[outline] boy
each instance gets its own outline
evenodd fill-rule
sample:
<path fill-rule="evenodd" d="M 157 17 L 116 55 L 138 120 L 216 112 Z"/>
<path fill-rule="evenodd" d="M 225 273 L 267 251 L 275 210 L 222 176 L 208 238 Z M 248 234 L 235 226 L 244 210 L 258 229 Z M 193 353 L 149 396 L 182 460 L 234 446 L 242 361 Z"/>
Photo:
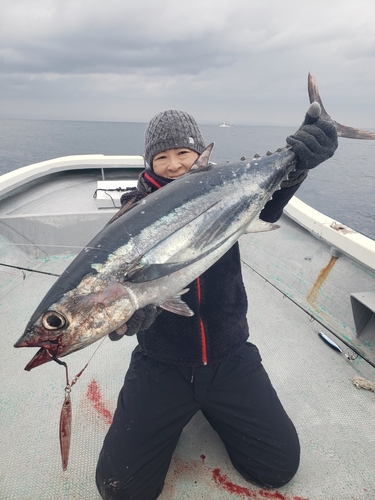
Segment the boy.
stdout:
<path fill-rule="evenodd" d="M 237 242 L 227 253 L 189 286 L 189 292 L 184 295 L 184 300 L 195 313 L 192 317 L 183 317 L 149 306 L 136 312 L 128 322 L 126 331 L 113 332 L 109 337 L 114 341 L 125 335 L 137 334 L 139 344 L 133 352 L 112 424 L 105 439 L 98 463 L 96 481 L 103 499 L 155 500 L 161 492 L 173 453 L 183 428 L 199 409 L 223 441 L 233 465 L 245 479 L 262 487 L 275 488 L 286 484 L 295 474 L 299 465 L 300 450 L 298 436 L 293 424 L 286 413 L 262 365 L 260 355 L 256 346 L 248 342 L 247 299 L 242 279 L 239 246 Z M 205 148 L 205 142 L 194 118 L 182 111 L 168 110 L 157 115 L 150 121 L 145 134 L 145 169 L 140 176 L 137 190 L 124 195 L 122 201 L 126 207 L 186 173 Z M 267 203 L 260 214 L 260 219 L 273 223 L 280 218 L 284 207 L 306 177 L 307 171 L 332 156 L 337 147 L 337 134 L 334 125 L 319 119 L 313 125 L 303 124 L 296 134 L 286 138 L 298 159 L 296 170 Z"/>

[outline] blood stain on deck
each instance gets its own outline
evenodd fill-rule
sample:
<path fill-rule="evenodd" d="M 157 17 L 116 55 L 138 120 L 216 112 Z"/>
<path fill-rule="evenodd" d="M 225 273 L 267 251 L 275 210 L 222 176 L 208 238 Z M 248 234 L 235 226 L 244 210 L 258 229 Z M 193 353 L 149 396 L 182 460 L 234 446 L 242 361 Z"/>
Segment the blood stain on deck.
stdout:
<path fill-rule="evenodd" d="M 248 488 L 238 485 L 232 482 L 228 479 L 226 475 L 221 473 L 220 469 L 212 469 L 212 475 L 214 482 L 222 487 L 227 491 L 232 494 L 242 495 L 246 498 L 250 498 L 255 500 L 259 499 L 282 500 L 309 500 L 298 496 L 287 496 L 277 491 L 269 491 L 261 489 L 256 491 L 249 490 Z"/>
<path fill-rule="evenodd" d="M 219 468 L 211 468 L 205 463 L 206 455 L 199 455 L 200 460 L 193 460 L 185 461 L 179 455 L 174 455 L 162 495 L 162 499 L 177 498 L 176 493 L 182 485 L 186 488 L 189 483 L 193 492 L 194 485 L 200 484 L 200 487 L 211 489 L 212 483 L 226 494 L 226 498 L 230 498 L 260 500 L 309 500 L 306 498 L 291 494 L 285 494 L 275 490 L 258 489 L 254 484 L 248 487 L 237 484 L 229 480 L 227 475 L 223 473 Z M 215 498 L 214 491 L 212 497 Z"/>
<path fill-rule="evenodd" d="M 107 409 L 102 399 L 100 388 L 96 380 L 93 379 L 90 383 L 88 387 L 86 395 L 88 399 L 91 403 L 98 414 L 103 418 L 106 423 L 110 425 L 112 422 L 112 415 L 111 411 Z"/>

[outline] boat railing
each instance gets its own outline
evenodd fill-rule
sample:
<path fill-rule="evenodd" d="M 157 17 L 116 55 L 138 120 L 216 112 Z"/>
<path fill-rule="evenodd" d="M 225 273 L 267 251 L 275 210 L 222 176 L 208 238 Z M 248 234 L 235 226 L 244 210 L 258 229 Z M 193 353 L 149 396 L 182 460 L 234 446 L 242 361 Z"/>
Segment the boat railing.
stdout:
<path fill-rule="evenodd" d="M 305 203 L 296 197 L 293 197 L 284 210 L 287 216 L 309 231 L 313 235 L 317 238 L 322 240 L 331 247 L 331 255 L 336 256 L 342 253 L 352 258 L 371 269 L 375 271 L 375 241 L 321 213 Z"/>
<path fill-rule="evenodd" d="M 73 155 L 40 162 L 23 167 L 7 173 L 0 176 L 0 199 L 5 198 L 12 191 L 19 187 L 44 176 L 55 173 L 68 170 L 97 169 L 102 169 L 102 177 L 104 181 L 104 169 L 109 168 L 113 169 L 120 168 L 134 168 L 138 169 L 144 167 L 144 161 L 142 156 L 134 155 L 118 155 L 108 156 L 100 154 L 94 155 Z"/>

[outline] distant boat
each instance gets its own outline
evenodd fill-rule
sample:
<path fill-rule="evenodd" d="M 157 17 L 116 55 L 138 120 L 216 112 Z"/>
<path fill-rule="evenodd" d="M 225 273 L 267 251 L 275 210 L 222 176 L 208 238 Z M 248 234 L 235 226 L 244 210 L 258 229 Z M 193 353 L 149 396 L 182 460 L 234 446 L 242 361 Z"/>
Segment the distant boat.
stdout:
<path fill-rule="evenodd" d="M 226 122 L 222 122 L 219 126 L 220 127 L 229 127 L 231 126 L 226 123 Z"/>

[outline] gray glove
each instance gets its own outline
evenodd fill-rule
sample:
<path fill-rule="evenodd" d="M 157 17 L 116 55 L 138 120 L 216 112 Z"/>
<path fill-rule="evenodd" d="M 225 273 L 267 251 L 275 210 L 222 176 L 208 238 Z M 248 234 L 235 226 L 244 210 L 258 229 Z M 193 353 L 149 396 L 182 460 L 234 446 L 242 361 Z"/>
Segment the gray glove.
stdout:
<path fill-rule="evenodd" d="M 125 336 L 132 336 L 136 334 L 141 330 L 145 330 L 149 328 L 156 318 L 162 311 L 161 309 L 155 306 L 150 304 L 141 309 L 137 310 L 126 323 L 127 329 L 123 334 L 119 334 L 115 331 L 110 333 L 108 336 L 113 341 L 117 341 Z"/>
<path fill-rule="evenodd" d="M 297 158 L 296 170 L 308 170 L 314 168 L 331 157 L 332 157 L 338 146 L 337 132 L 334 124 L 319 117 L 314 117 L 306 113 L 305 119 L 298 131 L 293 135 L 287 137 L 286 141 L 291 147 Z"/>

